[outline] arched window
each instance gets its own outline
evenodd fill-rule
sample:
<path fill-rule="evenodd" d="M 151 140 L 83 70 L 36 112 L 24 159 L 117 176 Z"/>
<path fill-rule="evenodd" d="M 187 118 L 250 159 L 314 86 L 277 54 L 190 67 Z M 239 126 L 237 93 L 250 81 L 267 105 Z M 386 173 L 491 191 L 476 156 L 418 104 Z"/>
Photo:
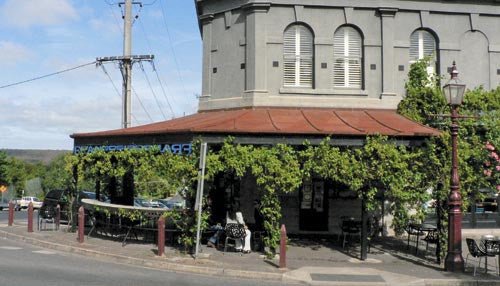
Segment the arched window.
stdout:
<path fill-rule="evenodd" d="M 360 89 L 362 85 L 362 37 L 358 31 L 352 27 L 346 26 L 337 29 L 334 35 L 334 58 L 333 77 L 334 87 L 351 88 Z"/>
<path fill-rule="evenodd" d="M 417 30 L 411 34 L 410 39 L 410 64 L 411 64 L 426 57 L 430 58 L 429 66 L 427 67 L 427 71 L 428 75 L 434 74 L 436 70 L 437 55 L 436 44 L 436 40 L 434 36 L 429 32 L 425 30 Z"/>
<path fill-rule="evenodd" d="M 284 87 L 301 87 L 312 88 L 313 82 L 313 41 L 314 37 L 310 29 L 303 25 L 295 24 L 287 28 L 284 33 Z"/>

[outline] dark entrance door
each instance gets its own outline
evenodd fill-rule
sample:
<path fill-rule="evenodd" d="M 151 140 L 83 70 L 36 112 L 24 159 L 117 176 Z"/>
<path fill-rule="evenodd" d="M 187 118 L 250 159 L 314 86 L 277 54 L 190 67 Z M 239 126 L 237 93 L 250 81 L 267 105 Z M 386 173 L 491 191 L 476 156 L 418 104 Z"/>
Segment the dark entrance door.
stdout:
<path fill-rule="evenodd" d="M 317 180 L 314 180 L 304 183 L 301 189 L 299 199 L 300 199 L 299 212 L 299 229 L 306 231 L 328 231 L 328 201 L 327 190 L 325 181 Z"/>

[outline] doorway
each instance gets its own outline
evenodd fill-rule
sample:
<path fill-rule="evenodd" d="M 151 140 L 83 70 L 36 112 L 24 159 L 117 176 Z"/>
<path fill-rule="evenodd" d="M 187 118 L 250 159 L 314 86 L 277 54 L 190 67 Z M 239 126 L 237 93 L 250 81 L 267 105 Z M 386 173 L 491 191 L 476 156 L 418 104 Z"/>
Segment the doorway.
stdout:
<path fill-rule="evenodd" d="M 304 231 L 328 231 L 328 216 L 329 212 L 328 205 L 328 193 L 326 190 L 326 182 L 322 180 L 316 180 L 312 179 L 312 180 L 304 182 L 299 195 L 300 204 L 299 207 L 299 230 Z"/>

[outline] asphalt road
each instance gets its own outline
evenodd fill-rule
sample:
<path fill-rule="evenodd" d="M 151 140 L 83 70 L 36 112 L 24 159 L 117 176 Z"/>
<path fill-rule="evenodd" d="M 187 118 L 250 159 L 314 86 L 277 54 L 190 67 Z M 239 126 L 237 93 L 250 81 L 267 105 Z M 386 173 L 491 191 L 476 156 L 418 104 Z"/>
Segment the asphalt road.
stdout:
<path fill-rule="evenodd" d="M 255 280 L 208 276 L 172 272 L 114 263 L 82 256 L 76 254 L 45 249 L 26 244 L 5 239 L 0 239 L 0 285 L 46 286 L 69 286 L 76 285 L 80 286 L 101 285 L 105 286 L 152 285 L 201 285 L 205 286 L 236 285 L 285 285 L 281 283 L 271 283 L 267 281 Z M 8 216 L 7 211 L 1 211 L 0 216 L 0 222 L 6 223 Z M 26 218 L 26 211 L 15 212 L 17 218 Z"/>
<path fill-rule="evenodd" d="M 23 211 L 15 211 L 14 213 L 14 217 L 15 221 L 17 219 L 24 221 L 27 221 L 27 216 L 28 212 L 25 210 L 21 210 Z M 8 220 L 8 209 L 3 209 L 5 210 L 0 211 L 0 222 L 2 222 L 6 223 Z M 35 211 L 34 213 L 34 217 L 35 219 L 37 215 L 37 211 Z"/>

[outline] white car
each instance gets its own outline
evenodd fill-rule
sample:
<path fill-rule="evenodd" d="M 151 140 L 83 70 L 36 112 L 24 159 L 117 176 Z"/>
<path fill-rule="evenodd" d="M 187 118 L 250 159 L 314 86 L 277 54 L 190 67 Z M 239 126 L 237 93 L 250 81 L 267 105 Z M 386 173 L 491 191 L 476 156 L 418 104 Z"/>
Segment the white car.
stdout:
<path fill-rule="evenodd" d="M 27 209 L 29 205 L 30 202 L 34 203 L 33 204 L 33 208 L 36 209 L 40 209 L 42 205 L 44 203 L 37 198 L 35 197 L 22 197 L 21 200 L 18 201 L 19 207 L 22 209 Z"/>

